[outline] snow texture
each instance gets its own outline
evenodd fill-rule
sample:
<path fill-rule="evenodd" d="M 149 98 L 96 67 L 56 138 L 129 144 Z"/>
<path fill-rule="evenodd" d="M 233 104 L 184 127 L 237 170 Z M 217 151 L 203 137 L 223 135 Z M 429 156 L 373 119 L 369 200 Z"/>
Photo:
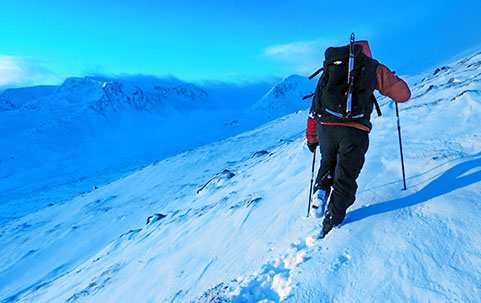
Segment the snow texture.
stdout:
<path fill-rule="evenodd" d="M 93 190 L 62 201 L 52 200 L 52 205 L 3 222 L 0 234 L 0 301 L 5 302 L 436 302 L 481 302 L 481 228 L 479 224 L 481 181 L 481 135 L 478 130 L 481 117 L 481 53 L 477 53 L 438 70 L 406 77 L 412 89 L 412 99 L 400 107 L 408 190 L 402 191 L 398 140 L 394 106 L 388 98 L 379 97 L 384 116 L 374 118 L 366 162 L 358 182 L 359 186 L 356 202 L 349 210 L 345 221 L 322 240 L 316 240 L 321 226 L 318 219 L 306 216 L 312 156 L 304 143 L 307 110 L 291 113 L 247 132 L 170 156 Z M 98 101 L 98 87 L 94 85 L 87 95 Z M 291 94 L 297 98 L 304 90 Z M 264 100 L 258 104 L 273 104 Z"/>

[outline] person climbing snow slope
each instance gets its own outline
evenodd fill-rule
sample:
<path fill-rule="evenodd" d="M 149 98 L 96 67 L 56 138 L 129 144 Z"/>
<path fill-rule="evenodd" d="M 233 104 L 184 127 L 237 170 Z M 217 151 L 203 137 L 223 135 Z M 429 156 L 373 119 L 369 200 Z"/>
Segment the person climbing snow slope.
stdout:
<path fill-rule="evenodd" d="M 369 133 L 372 127 L 370 118 L 374 105 L 378 106 L 373 93 L 376 88 L 381 95 L 388 96 L 396 102 L 405 102 L 410 98 L 411 92 L 406 82 L 399 78 L 386 66 L 373 59 L 369 45 L 367 41 L 359 41 L 355 42 L 352 34 L 350 46 L 328 48 L 325 53 L 324 72 L 319 81 L 309 115 L 306 134 L 308 147 L 313 153 L 319 145 L 322 157 L 314 188 L 313 210 L 318 218 L 324 216 L 320 238 L 324 238 L 333 227 L 342 223 L 345 217 L 347 208 L 354 203 L 357 186 L 356 180 L 362 169 L 369 143 Z M 352 97 L 352 104 L 346 105 L 346 98 L 349 104 L 348 92 Z M 354 61 L 351 68 L 349 62 L 350 56 Z M 351 88 L 348 87 L 348 77 L 352 82 Z M 328 199 L 327 209 L 324 211 Z"/>

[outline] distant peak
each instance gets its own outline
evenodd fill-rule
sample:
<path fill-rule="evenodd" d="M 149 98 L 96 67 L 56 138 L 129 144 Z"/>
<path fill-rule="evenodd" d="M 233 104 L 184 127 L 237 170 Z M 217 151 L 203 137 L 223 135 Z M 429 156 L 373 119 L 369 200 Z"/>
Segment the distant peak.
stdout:
<path fill-rule="evenodd" d="M 101 86 L 102 84 L 102 82 L 85 77 L 70 77 L 66 79 L 61 86 L 62 87 L 69 87 L 81 85 L 88 85 Z"/>
<path fill-rule="evenodd" d="M 281 82 L 296 81 L 305 81 L 306 79 L 309 80 L 306 77 L 295 74 L 293 74 L 283 79 Z"/>

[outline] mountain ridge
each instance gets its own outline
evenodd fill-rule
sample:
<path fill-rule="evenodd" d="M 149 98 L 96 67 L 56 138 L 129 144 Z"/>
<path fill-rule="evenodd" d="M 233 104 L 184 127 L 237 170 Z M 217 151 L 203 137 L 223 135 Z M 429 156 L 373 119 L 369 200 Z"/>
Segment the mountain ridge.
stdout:
<path fill-rule="evenodd" d="M 165 87 L 156 85 L 145 91 L 135 85 L 125 82 L 96 80 L 89 77 L 69 77 L 60 86 L 37 86 L 22 88 L 14 88 L 6 89 L 0 96 L 0 109 L 6 110 L 35 109 L 48 105 L 62 107 L 76 105 L 80 107 L 87 107 L 99 113 L 104 114 L 109 111 L 119 111 L 126 106 L 139 110 L 160 110 L 168 106 L 179 108 L 183 106 L 200 107 L 207 104 L 208 93 L 191 83 L 180 84 Z"/>

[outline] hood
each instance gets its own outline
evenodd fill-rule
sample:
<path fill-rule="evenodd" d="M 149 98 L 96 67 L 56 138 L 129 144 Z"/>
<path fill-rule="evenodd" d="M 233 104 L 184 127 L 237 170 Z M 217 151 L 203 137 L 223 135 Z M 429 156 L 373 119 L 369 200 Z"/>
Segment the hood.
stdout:
<path fill-rule="evenodd" d="M 359 41 L 356 41 L 355 44 L 363 47 L 363 53 L 367 56 L 371 58 L 372 58 L 372 55 L 371 50 L 369 44 L 367 40 L 363 40 Z"/>

